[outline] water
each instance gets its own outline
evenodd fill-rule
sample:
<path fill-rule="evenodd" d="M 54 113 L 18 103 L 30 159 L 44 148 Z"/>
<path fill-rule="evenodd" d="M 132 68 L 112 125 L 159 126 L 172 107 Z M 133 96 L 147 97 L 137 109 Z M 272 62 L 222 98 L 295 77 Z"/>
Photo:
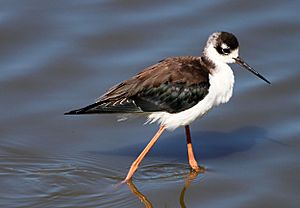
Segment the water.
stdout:
<path fill-rule="evenodd" d="M 122 0 L 116 1 L 94 0 L 83 1 L 31 0 L 2 0 L 0 4 L 0 90 L 1 107 L 0 130 L 0 207 L 215 207 L 299 207 L 300 182 L 299 175 L 300 94 L 299 51 L 300 20 L 299 15 L 300 3 L 296 1 L 253 1 L 249 2 L 231 1 L 146 1 Z M 123 122 L 116 122 L 117 118 L 109 115 L 99 116 L 65 117 L 63 112 L 89 104 L 111 86 L 133 75 L 143 68 L 169 56 L 200 54 L 207 38 L 211 33 L 219 30 L 231 31 L 238 36 L 241 46 L 240 54 L 247 62 L 271 81 L 273 85 L 268 85 L 237 66 L 233 66 L 236 77 L 234 96 L 229 103 L 213 110 L 204 118 L 193 123 L 191 127 L 196 157 L 209 171 L 198 175 L 189 172 L 183 128 L 165 133 L 142 163 L 131 184 L 118 185 L 126 174 L 131 163 L 157 130 L 157 125 L 143 126 L 144 118 L 138 118 Z"/>

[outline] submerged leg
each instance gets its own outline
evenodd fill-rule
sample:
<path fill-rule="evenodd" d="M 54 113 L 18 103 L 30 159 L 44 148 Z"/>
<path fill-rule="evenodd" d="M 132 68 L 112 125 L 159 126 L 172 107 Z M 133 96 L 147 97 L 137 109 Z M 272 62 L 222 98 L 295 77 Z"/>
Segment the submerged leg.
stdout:
<path fill-rule="evenodd" d="M 198 164 L 194 156 L 192 145 L 190 130 L 189 125 L 186 125 L 185 127 L 186 137 L 188 153 L 188 157 L 189 163 L 192 169 L 198 172 L 204 171 L 204 169 L 198 166 Z"/>
<path fill-rule="evenodd" d="M 123 182 L 126 182 L 131 179 L 133 175 L 137 169 L 139 165 L 145 156 L 158 139 L 165 129 L 166 128 L 163 124 L 159 129 L 155 135 L 144 149 L 137 158 L 132 164 L 128 173 L 126 177 Z"/>

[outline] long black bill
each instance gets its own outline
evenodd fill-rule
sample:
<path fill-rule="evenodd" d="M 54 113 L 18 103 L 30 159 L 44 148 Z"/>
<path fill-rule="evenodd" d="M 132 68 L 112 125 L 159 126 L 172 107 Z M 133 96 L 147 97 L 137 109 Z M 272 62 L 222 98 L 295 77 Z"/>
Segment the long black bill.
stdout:
<path fill-rule="evenodd" d="M 263 80 L 269 84 L 271 84 L 270 81 L 269 81 L 256 71 L 252 68 L 245 62 L 239 57 L 235 58 L 234 58 L 236 62 L 236 63 L 245 68 L 249 71 L 253 73 L 255 75 Z"/>

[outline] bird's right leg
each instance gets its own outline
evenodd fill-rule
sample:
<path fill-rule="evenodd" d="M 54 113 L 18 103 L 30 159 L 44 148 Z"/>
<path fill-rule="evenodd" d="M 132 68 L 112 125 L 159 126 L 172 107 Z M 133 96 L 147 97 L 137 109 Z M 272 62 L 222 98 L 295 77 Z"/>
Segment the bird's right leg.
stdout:
<path fill-rule="evenodd" d="M 126 182 L 130 180 L 137 169 L 139 165 L 145 156 L 149 151 L 151 148 L 159 138 L 160 136 L 166 128 L 165 125 L 161 125 L 159 129 L 155 135 L 148 144 L 145 148 L 140 154 L 137 159 L 133 162 L 127 175 L 123 182 Z"/>

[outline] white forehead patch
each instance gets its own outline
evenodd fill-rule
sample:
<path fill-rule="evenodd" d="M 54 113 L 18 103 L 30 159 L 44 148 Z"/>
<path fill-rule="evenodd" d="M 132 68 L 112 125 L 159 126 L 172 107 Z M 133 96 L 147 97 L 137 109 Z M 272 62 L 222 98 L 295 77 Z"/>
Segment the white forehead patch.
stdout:
<path fill-rule="evenodd" d="M 228 45 L 224 43 L 222 43 L 221 46 L 221 48 L 225 49 L 229 49 Z"/>

